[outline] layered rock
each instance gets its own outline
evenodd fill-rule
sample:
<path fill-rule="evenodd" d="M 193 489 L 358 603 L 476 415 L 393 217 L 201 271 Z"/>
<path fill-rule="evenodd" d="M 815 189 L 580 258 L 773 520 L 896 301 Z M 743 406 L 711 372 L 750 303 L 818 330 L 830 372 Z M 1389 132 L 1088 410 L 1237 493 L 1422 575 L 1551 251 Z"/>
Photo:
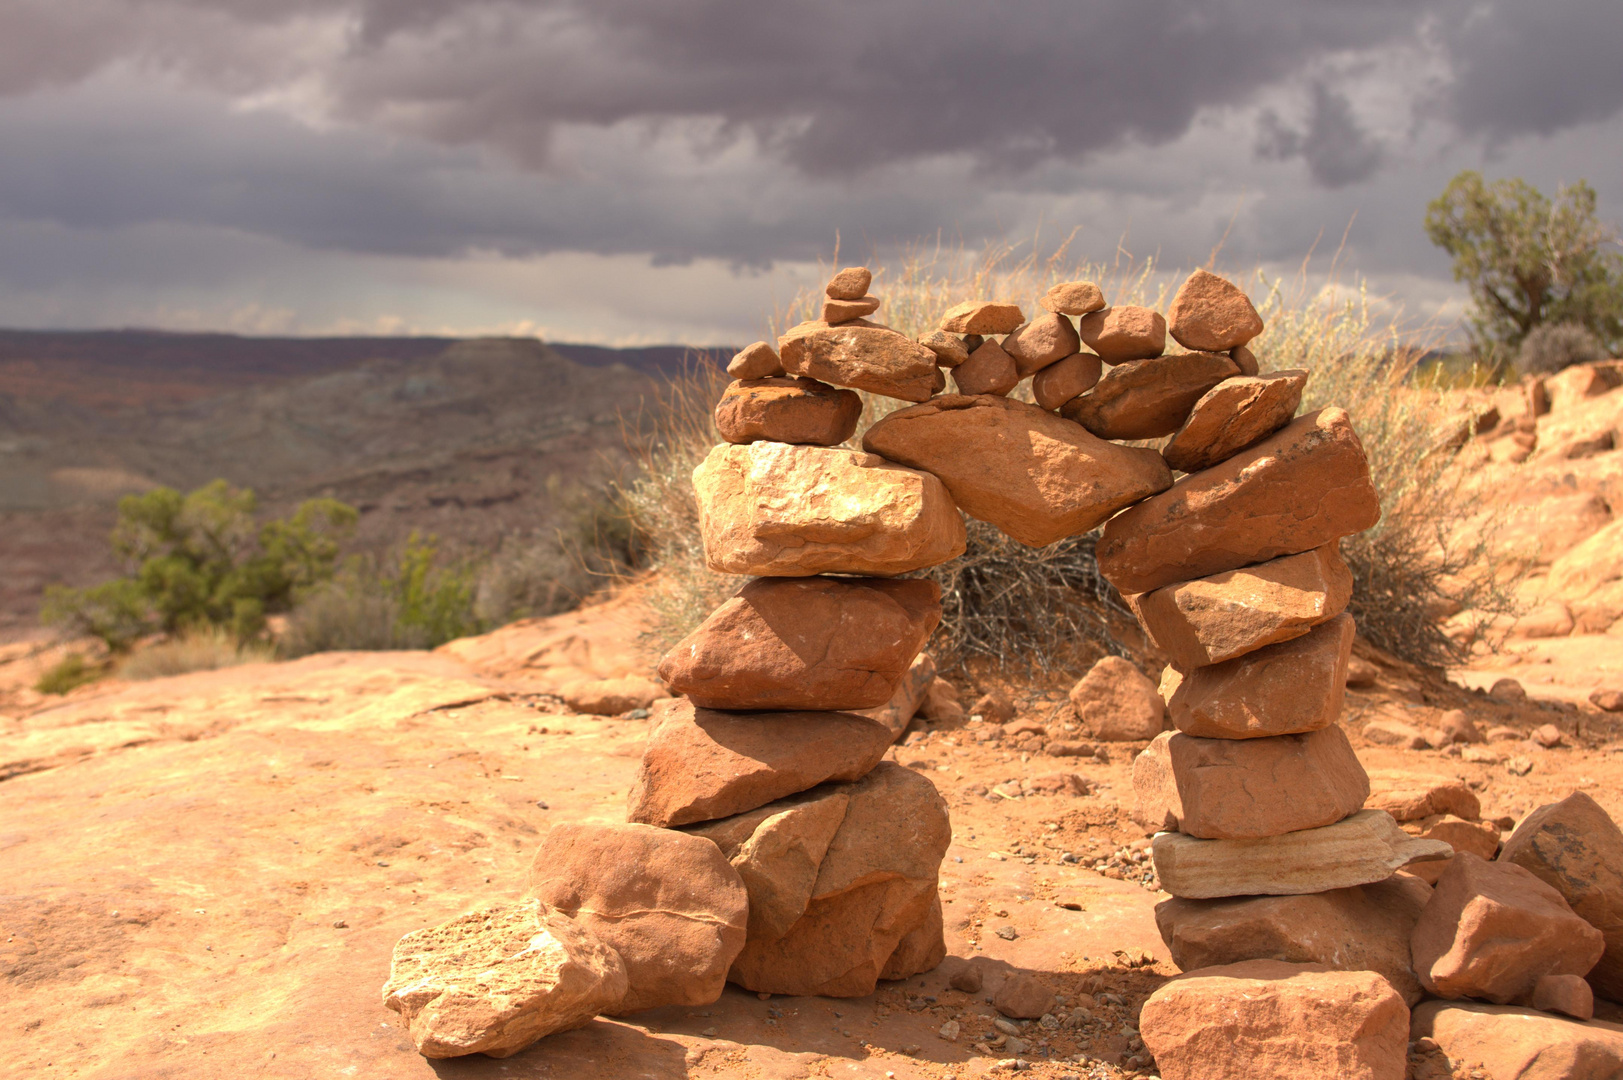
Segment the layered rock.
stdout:
<path fill-rule="evenodd" d="M 1063 406 L 1061 414 L 1102 438 L 1127 440 L 1155 438 L 1175 433 L 1185 423 L 1197 402 L 1217 385 L 1239 372 L 1229 357 L 1212 353 L 1184 353 L 1123 362 L 1104 374 L 1092 390 Z"/>
<path fill-rule="evenodd" d="M 736 381 L 727 388 L 714 413 L 717 428 L 728 443 L 743 444 L 759 441 L 826 446 L 839 445 L 854 434 L 863 407 L 858 394 L 803 377 L 774 377 Z"/>
<path fill-rule="evenodd" d="M 1196 403 L 1162 452 L 1171 468 L 1192 473 L 1209 468 L 1264 439 L 1289 423 L 1297 411 L 1308 372 L 1293 369 L 1261 376 L 1244 374 L 1223 380 L 1206 392 Z"/>
<path fill-rule="evenodd" d="M 760 443 L 716 446 L 693 475 L 708 566 L 717 572 L 769 576 L 804 576 L 827 572 L 891 575 L 910 572 L 951 559 L 965 550 L 964 524 L 946 488 L 934 476 L 895 464 L 871 454 L 841 449 Z"/>
<path fill-rule="evenodd" d="M 1032 405 L 993 396 L 949 396 L 891 413 L 864 433 L 863 447 L 883 457 L 925 470 L 945 484 L 959 508 L 973 517 L 990 522 L 1011 537 L 1032 546 L 1044 546 L 1062 538 L 1088 531 L 1121 509 L 1170 485 L 1171 474 L 1155 451 L 1109 444 Z"/>
<path fill-rule="evenodd" d="M 940 619 L 940 587 L 928 579 L 814 578 L 761 578 L 750 582 L 665 655 L 657 670 L 666 684 L 701 708 L 744 710 L 849 710 L 873 708 L 887 703 Z"/>
<path fill-rule="evenodd" d="M 925 401 L 945 385 L 933 352 L 902 334 L 859 318 L 833 326 L 821 320 L 798 324 L 778 339 L 778 349 L 784 371 L 829 383 L 911 401 Z"/>

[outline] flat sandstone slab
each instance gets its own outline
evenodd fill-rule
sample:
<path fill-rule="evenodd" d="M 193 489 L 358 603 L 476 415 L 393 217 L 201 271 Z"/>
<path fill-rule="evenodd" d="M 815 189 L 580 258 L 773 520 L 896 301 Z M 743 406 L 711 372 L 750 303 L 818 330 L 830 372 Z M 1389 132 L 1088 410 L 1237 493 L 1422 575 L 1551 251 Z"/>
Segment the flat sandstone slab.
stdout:
<path fill-rule="evenodd" d="M 1365 453 L 1345 411 L 1332 406 L 1301 417 L 1261 443 L 1208 470 L 1185 477 L 1164 492 L 1126 510 L 1106 524 L 1096 550 L 1103 576 L 1124 593 L 1139 593 L 1316 548 L 1374 525 L 1380 516 L 1380 501 L 1371 481 Z"/>
<path fill-rule="evenodd" d="M 1581 1023 L 1525 1008 L 1458 1001 L 1428 1001 L 1416 1008 L 1411 1021 L 1411 1037 L 1431 1039 L 1452 1065 L 1465 1069 L 1482 1066 L 1490 1080 L 1613 1080 L 1623 1072 L 1623 1025 L 1596 1020 Z"/>
<path fill-rule="evenodd" d="M 1197 401 L 1184 422 L 1162 452 L 1173 469 L 1193 473 L 1214 466 L 1284 427 L 1295 416 L 1308 375 L 1305 370 L 1294 369 L 1255 376 L 1238 375 L 1220 382 Z"/>
<path fill-rule="evenodd" d="M 1156 438 L 1174 433 L 1183 425 L 1198 401 L 1221 382 L 1238 374 L 1238 368 L 1228 356 L 1214 353 L 1182 353 L 1124 362 L 1105 373 L 1092 390 L 1064 405 L 1060 414 L 1102 438 L 1127 440 Z"/>
<path fill-rule="evenodd" d="M 1071 535 L 1087 532 L 1119 510 L 1170 485 L 1171 473 L 1154 450 L 1120 446 L 1095 438 L 1073 424 L 1029 404 L 993 396 L 948 396 L 891 413 L 864 433 L 864 449 L 924 470 L 942 480 L 961 509 L 1027 545 L 1041 547 Z"/>
<path fill-rule="evenodd" d="M 924 401 L 944 386 L 944 377 L 937 366 L 934 352 L 899 332 L 858 319 L 834 325 L 821 321 L 804 322 L 786 332 L 777 342 L 784 371 L 834 384 L 910 401 Z"/>
<path fill-rule="evenodd" d="M 728 386 L 714 412 L 717 428 L 728 443 L 742 444 L 763 441 L 797 444 L 832 446 L 845 441 L 855 432 L 862 410 L 861 399 L 854 391 L 839 389 L 813 379 L 783 376 L 736 381 Z"/>
<path fill-rule="evenodd" d="M 1284 895 L 1313 893 L 1382 881 L 1409 862 L 1451 857 L 1453 851 L 1445 842 L 1412 839 L 1384 811 L 1364 810 L 1330 826 L 1256 840 L 1204 840 L 1170 832 L 1157 833 L 1152 844 L 1153 862 L 1164 889 L 1175 896 L 1194 899 L 1249 895 Z"/>

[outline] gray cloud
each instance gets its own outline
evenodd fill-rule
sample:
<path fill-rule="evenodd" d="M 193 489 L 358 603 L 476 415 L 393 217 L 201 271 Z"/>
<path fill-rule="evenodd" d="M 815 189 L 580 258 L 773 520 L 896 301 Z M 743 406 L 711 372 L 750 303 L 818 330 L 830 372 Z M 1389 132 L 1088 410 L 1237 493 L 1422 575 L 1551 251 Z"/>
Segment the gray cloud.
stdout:
<path fill-rule="evenodd" d="M 1316 82 L 1312 91 L 1312 108 L 1305 130 L 1297 130 L 1284 123 L 1276 112 L 1266 109 L 1259 118 L 1258 154 L 1265 159 L 1282 160 L 1299 157 L 1305 161 L 1313 178 L 1326 187 L 1337 188 L 1368 179 L 1380 166 L 1383 154 L 1380 145 L 1361 128 L 1346 96 Z"/>

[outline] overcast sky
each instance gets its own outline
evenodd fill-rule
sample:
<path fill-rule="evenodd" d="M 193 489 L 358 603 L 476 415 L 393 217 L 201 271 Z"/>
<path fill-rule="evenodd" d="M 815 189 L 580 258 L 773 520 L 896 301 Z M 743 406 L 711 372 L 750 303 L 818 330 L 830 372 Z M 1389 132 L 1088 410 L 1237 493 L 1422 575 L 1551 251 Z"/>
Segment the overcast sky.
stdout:
<path fill-rule="evenodd" d="M 1118 247 L 1174 265 L 1199 265 L 1226 231 L 1223 265 L 1292 271 L 1316 242 L 1328 253 L 1353 222 L 1342 263 L 1419 316 L 1457 312 L 1463 293 L 1420 228 L 1425 205 L 1460 168 L 1524 177 L 1545 188 L 1587 177 L 1611 219 L 1623 217 L 1623 10 L 1618 0 L 902 0 L 787 4 L 776 0 L 0 0 L 0 325 L 31 327 L 139 326 L 277 333 L 514 332 L 613 344 L 742 342 L 759 335 L 770 307 L 812 280 L 840 234 L 844 254 L 876 259 L 937 231 L 972 246 L 1077 235 L 1076 253 L 1108 260 Z"/>

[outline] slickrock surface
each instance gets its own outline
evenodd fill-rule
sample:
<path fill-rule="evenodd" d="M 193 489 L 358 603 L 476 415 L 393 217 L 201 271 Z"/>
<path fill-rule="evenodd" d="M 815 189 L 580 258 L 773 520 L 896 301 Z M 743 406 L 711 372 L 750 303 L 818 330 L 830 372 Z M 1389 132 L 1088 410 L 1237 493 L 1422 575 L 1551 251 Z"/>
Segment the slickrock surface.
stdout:
<path fill-rule="evenodd" d="M 969 351 L 963 338 L 937 329 L 920 336 L 918 341 L 935 354 L 938 365 L 945 368 L 957 367 L 968 359 Z"/>
<path fill-rule="evenodd" d="M 863 447 L 886 458 L 919 468 L 941 479 L 962 511 L 990 523 L 1022 543 L 1040 547 L 1093 528 L 1123 507 L 1171 485 L 1171 474 L 1154 450 L 1121 446 L 1099 440 L 1066 421 L 1029 404 L 998 397 L 946 395 L 929 403 L 893 412 L 866 431 Z"/>
<path fill-rule="evenodd" d="M 886 704 L 940 619 L 940 586 L 926 579 L 814 578 L 762 578 L 751 581 L 666 654 L 659 666 L 660 676 L 672 690 L 706 709 L 868 709 Z"/>
<path fill-rule="evenodd" d="M 1078 322 L 1080 340 L 1107 364 L 1119 364 L 1127 361 L 1159 357 L 1165 348 L 1166 324 L 1162 315 L 1150 309 L 1137 306 L 1118 306 L 1100 309 L 1081 317 Z"/>
<path fill-rule="evenodd" d="M 1361 809 L 1369 790 L 1367 778 L 1343 731 L 1335 725 L 1306 734 L 1242 740 L 1197 738 L 1179 732 L 1158 736 L 1134 765 L 1135 819 L 1154 825 L 1175 816 L 1177 830 L 1195 837 L 1230 840 L 1255 839 L 1330 825 Z"/>
<path fill-rule="evenodd" d="M 1337 1078 L 1341 1080 L 1403 1080 L 1406 1073 L 1410 1015 L 1402 997 L 1375 972 L 1337 971 L 1322 965 L 1258 960 L 1184 974 L 1167 983 L 1146 1001 L 1140 1019 L 1141 1036 L 1155 1057 L 1163 1080 L 1259 1080 L 1263 1078 Z"/>
<path fill-rule="evenodd" d="M 1297 411 L 1308 372 L 1294 369 L 1258 376 L 1240 375 L 1223 380 L 1201 397 L 1162 452 L 1172 469 L 1192 473 L 1209 468 L 1264 439 L 1291 421 Z"/>
<path fill-rule="evenodd" d="M 1343 613 L 1298 638 L 1265 647 L 1225 662 L 1193 669 L 1180 678 L 1175 671 L 1165 688 L 1171 690 L 1167 709 L 1174 725 L 1182 732 L 1199 737 L 1241 739 L 1301 733 L 1321 729 L 1336 721 L 1343 707 L 1345 679 L 1355 631 L 1354 620 Z"/>
<path fill-rule="evenodd" d="M 1607 952 L 1586 976 L 1600 995 L 1623 1003 L 1623 834 L 1609 815 L 1586 793 L 1576 792 L 1558 802 L 1540 807 L 1522 821 L 1505 841 L 1499 859 L 1522 867 L 1559 892 L 1576 914 L 1603 933 Z"/>
<path fill-rule="evenodd" d="M 1154 738 L 1164 727 L 1165 705 L 1155 684 L 1129 661 L 1120 657 L 1108 656 L 1099 660 L 1071 689 L 1068 696 L 1083 734 L 1091 738 L 1107 741 L 1136 741 Z"/>
<path fill-rule="evenodd" d="M 667 1005 L 705 1006 L 720 997 L 728 969 L 744 944 L 749 900 L 742 880 L 714 843 L 676 831 L 636 824 L 558 823 L 546 834 L 529 867 L 529 892 L 553 910 L 567 916 L 616 952 L 623 962 L 628 986 L 624 998 L 602 1009 L 610 1015 L 624 1015 Z"/>
<path fill-rule="evenodd" d="M 656 707 L 643 763 L 629 797 L 627 820 L 665 827 L 732 816 L 824 782 L 859 779 L 879 762 L 892 738 L 884 726 L 853 713 L 829 712 L 734 713 L 697 708 L 685 699 L 674 699 Z"/>
<path fill-rule="evenodd" d="M 1246 294 L 1230 281 L 1198 268 L 1183 284 L 1173 298 L 1168 315 L 1168 330 L 1179 343 L 1192 350 L 1226 351 L 1243 346 L 1263 330 L 1263 322 Z"/>
<path fill-rule="evenodd" d="M 1036 317 L 1003 339 L 1002 348 L 1015 360 L 1019 376 L 1023 378 L 1033 375 L 1063 358 L 1077 353 L 1080 346 L 1079 336 L 1071 320 L 1064 315 L 1052 313 Z"/>
<path fill-rule="evenodd" d="M 1344 610 L 1352 594 L 1352 575 L 1334 543 L 1314 550 L 1191 581 L 1170 585 L 1134 598 L 1132 606 L 1155 645 L 1183 670 L 1226 661 L 1268 645 L 1299 637 Z"/>
<path fill-rule="evenodd" d="M 736 354 L 727 365 L 727 374 L 736 380 L 753 380 L 767 378 L 783 374 L 783 368 L 777 353 L 769 342 L 757 341 Z"/>
<path fill-rule="evenodd" d="M 1077 353 L 1060 360 L 1038 372 L 1032 379 L 1032 395 L 1038 406 L 1049 411 L 1054 411 L 1096 385 L 1101 375 L 1102 365 L 1097 355 L 1090 353 Z"/>
<path fill-rule="evenodd" d="M 1489 862 L 1469 853 L 1457 853 L 1436 883 L 1433 896 L 1416 925 L 1411 944 L 1416 971 L 1427 991 L 1444 998 L 1474 997 L 1499 1004 L 1530 1002 L 1539 977 L 1546 975 L 1585 975 L 1605 951 L 1604 935 L 1573 913 L 1557 891 L 1514 863 Z"/>
<path fill-rule="evenodd" d="M 945 486 L 935 477 L 863 452 L 756 442 L 747 446 L 719 445 L 693 473 L 707 562 L 717 572 L 769 576 L 805 576 L 827 572 L 888 575 L 906 573 L 951 559 L 965 550 L 964 524 Z"/>
<path fill-rule="evenodd" d="M 997 341 L 988 339 L 973 350 L 965 362 L 952 369 L 953 383 L 959 395 L 1006 395 L 1016 387 L 1020 377 L 1015 360 L 1004 351 Z"/>
<path fill-rule="evenodd" d="M 822 321 L 805 322 L 790 329 L 777 342 L 784 371 L 834 384 L 910 401 L 924 401 L 945 384 L 932 351 L 901 334 L 860 318 L 834 326 Z"/>
<path fill-rule="evenodd" d="M 1168 490 L 1125 511 L 1107 524 L 1096 549 L 1101 571 L 1122 592 L 1139 592 L 1309 550 L 1374 525 L 1381 511 L 1363 451 L 1345 411 L 1331 407 L 1300 417 L 1265 441 L 1208 470 L 1185 477 Z"/>
<path fill-rule="evenodd" d="M 741 444 L 764 440 L 783 443 L 835 446 L 852 436 L 862 413 L 861 398 L 853 391 L 836 388 L 809 378 L 780 377 L 736 381 L 727 388 L 715 411 L 715 422 L 723 438 L 730 443 Z"/>
<path fill-rule="evenodd" d="M 1025 321 L 1019 305 L 987 301 L 965 301 L 949 309 L 943 316 L 938 325 L 939 330 L 964 335 L 998 335 L 1011 333 Z"/>
<path fill-rule="evenodd" d="M 1285 895 L 1322 892 L 1385 880 L 1396 870 L 1415 860 L 1446 858 L 1453 854 L 1446 843 L 1409 838 L 1386 813 L 1365 809 L 1334 825 L 1257 840 L 1205 840 L 1169 832 L 1157 834 L 1153 842 L 1154 862 L 1164 889 L 1176 896 L 1195 899 L 1251 895 Z"/>
<path fill-rule="evenodd" d="M 1106 305 L 1101 291 L 1095 283 L 1083 281 L 1061 283 L 1051 287 L 1039 301 L 1044 310 L 1064 315 L 1081 316 L 1103 309 Z"/>
<path fill-rule="evenodd" d="M 1598 1021 L 1582 1023 L 1521 1008 L 1465 1002 L 1429 1001 L 1415 1008 L 1411 1025 L 1411 1036 L 1433 1040 L 1449 1063 L 1463 1070 L 1481 1066 L 1489 1080 L 1613 1080 L 1623 1069 L 1623 1025 Z"/>
<path fill-rule="evenodd" d="M 845 267 L 832 277 L 826 286 L 825 292 L 828 297 L 843 300 L 858 300 L 865 296 L 872 281 L 872 274 L 868 267 Z"/>
<path fill-rule="evenodd" d="M 383 989 L 383 1004 L 400 1014 L 419 1053 L 431 1059 L 479 1053 L 498 1058 L 511 1056 L 545 1035 L 587 1024 L 600 1012 L 621 1002 L 629 983 L 620 955 L 590 932 L 535 899 L 481 907 L 446 922 L 404 935 L 395 947 L 388 980 Z"/>
<path fill-rule="evenodd" d="M 1064 406 L 1061 414 L 1102 438 L 1126 440 L 1150 439 L 1172 434 L 1183 425 L 1198 401 L 1216 386 L 1239 371 L 1228 357 L 1213 353 L 1182 353 L 1124 362 L 1105 373 L 1091 391 Z"/>
<path fill-rule="evenodd" d="M 1399 874 L 1380 882 L 1314 894 L 1197 900 L 1173 898 L 1156 905 L 1156 924 L 1180 969 L 1187 971 L 1260 959 L 1319 964 L 1345 971 L 1374 971 L 1386 979 L 1411 1007 L 1422 998 L 1422 988 L 1412 968 L 1410 940 L 1415 924 L 1431 894 L 1429 886 L 1410 875 Z"/>

